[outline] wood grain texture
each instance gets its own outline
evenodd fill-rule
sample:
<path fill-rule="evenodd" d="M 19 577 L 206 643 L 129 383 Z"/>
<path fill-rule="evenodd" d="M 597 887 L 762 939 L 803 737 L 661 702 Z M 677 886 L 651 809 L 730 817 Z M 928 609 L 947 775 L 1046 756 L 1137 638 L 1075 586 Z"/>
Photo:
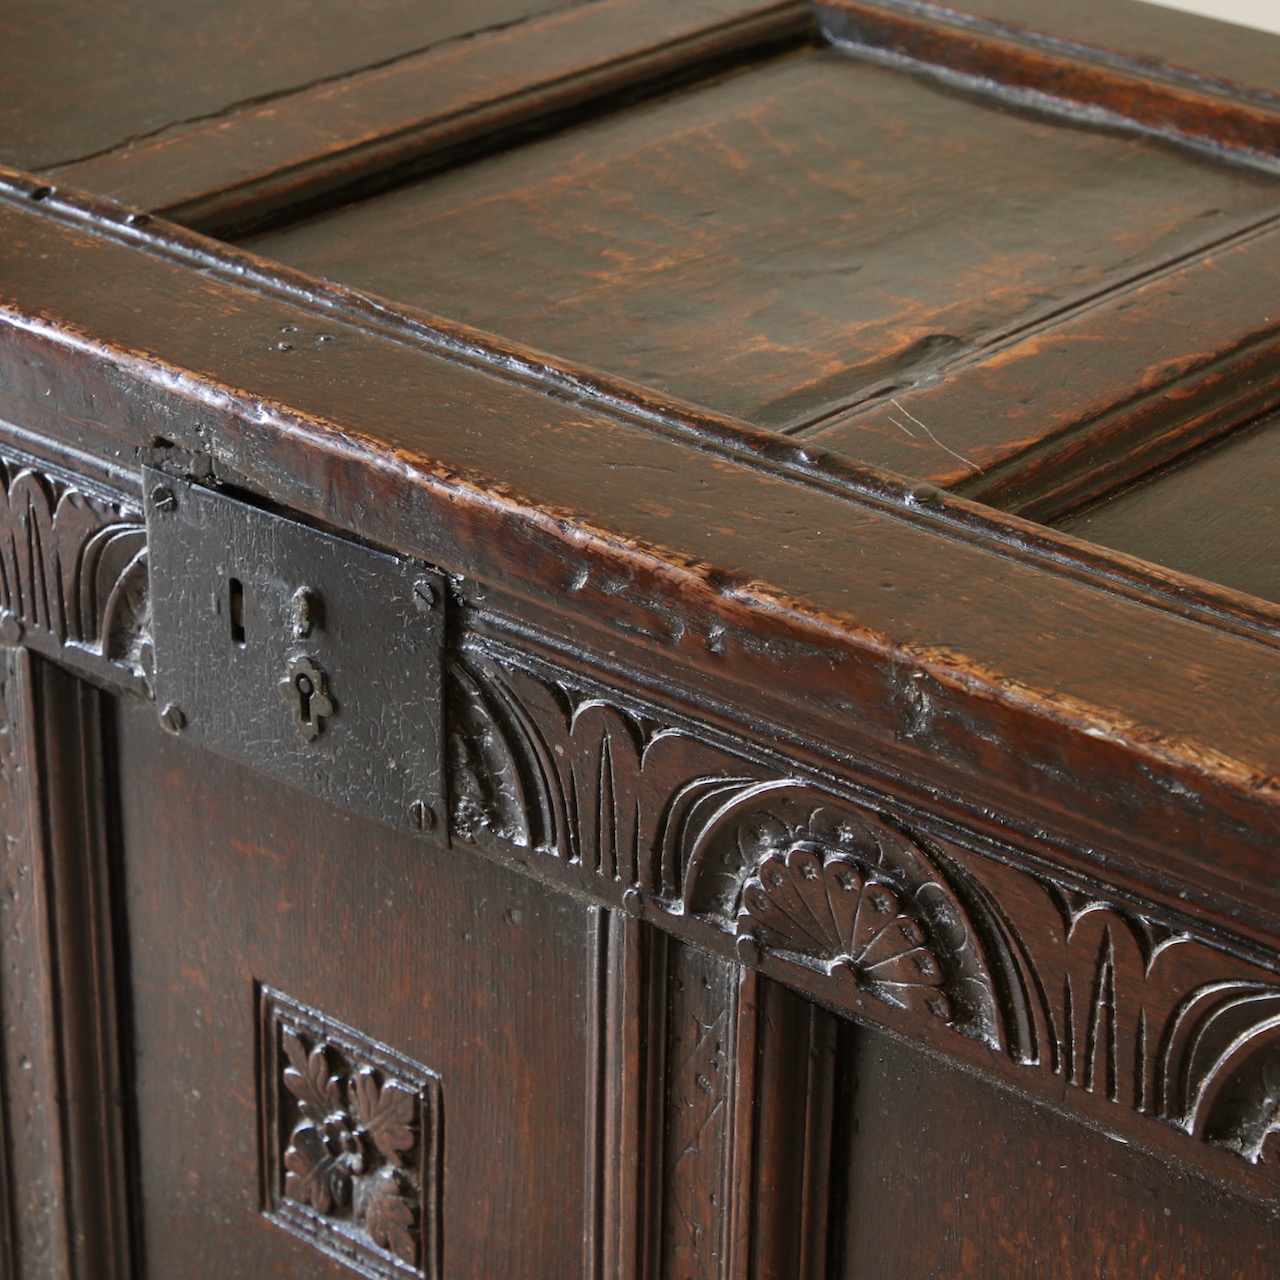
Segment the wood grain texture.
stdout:
<path fill-rule="evenodd" d="M 1078 535 L 1273 601 L 1280 600 L 1280 569 L 1275 552 L 1280 531 L 1280 463 L 1276 460 L 1280 421 L 1272 414 L 1249 429 L 1196 454 L 1176 466 L 1062 523 L 1062 527 Z"/>
<path fill-rule="evenodd" d="M 1051 107 L 1086 118 L 1127 125 L 1273 165 L 1280 157 L 1277 135 L 1280 112 L 1274 69 L 1264 67 L 1262 58 L 1228 60 L 1238 69 L 1256 70 L 1263 87 L 1213 77 L 1200 71 L 1200 55 L 1192 52 L 1191 69 L 1166 66 L 1139 52 L 1166 42 L 1135 29 L 1108 30 L 1102 18 L 1107 6 L 1086 3 L 1083 20 L 1066 19 L 1038 4 L 996 4 L 994 11 L 1006 16 L 992 21 L 990 8 L 982 5 L 957 9 L 911 0 L 825 0 L 817 6 L 827 35 L 851 51 L 870 57 L 898 61 L 968 85 L 979 92 L 1007 95 L 1011 100 Z M 1183 33 L 1195 29 L 1178 23 L 1170 45 L 1179 52 L 1190 52 Z M 1276 36 L 1254 31 L 1259 50 L 1280 50 Z M 1086 32 L 1100 43 L 1085 43 L 1077 37 Z M 1058 33 L 1064 28 L 1078 35 L 1064 40 Z M 1221 38 L 1210 36 L 1210 47 Z"/>
<path fill-rule="evenodd" d="M 153 707 L 140 702 L 121 708 L 118 737 L 122 841 L 131 946 L 141 1208 L 147 1275 L 189 1274 L 195 1264 L 226 1277 L 340 1276 L 351 1273 L 261 1215 L 257 1080 L 258 983 L 265 983 L 440 1076 L 443 1114 L 442 1265 L 444 1275 L 582 1275 L 585 1205 L 588 937 L 586 908 L 506 872 L 349 817 L 170 738 L 160 730 Z"/>
<path fill-rule="evenodd" d="M 943 1275 L 984 1280 L 992 1276 L 1031 1276 L 1070 1280 L 1087 1275 L 1156 1276 L 1189 1280 L 1236 1280 L 1265 1274 L 1276 1222 L 1274 1209 L 1238 1199 L 1202 1179 L 999 1091 L 880 1035 L 851 1030 L 842 1044 L 843 1095 L 840 1104 L 856 1117 L 844 1156 L 847 1197 L 843 1209 L 845 1239 L 842 1276 L 859 1280 L 893 1280 L 905 1276 Z"/>
<path fill-rule="evenodd" d="M 731 965 L 691 948 L 672 948 L 668 967 L 664 1078 L 665 1115 L 662 1166 L 663 1205 L 660 1226 L 660 1273 L 684 1280 L 706 1280 L 728 1274 L 729 1226 L 735 1198 L 732 1191 L 733 1102 L 737 1062 L 736 979 Z"/>
<path fill-rule="evenodd" d="M 812 16 L 796 0 L 719 0 L 694 6 L 672 0 L 599 0 L 553 11 L 387 63 L 166 130 L 79 163 L 51 168 L 50 176 L 205 229 L 243 227 L 351 187 L 450 163 L 487 146 L 510 146 L 516 135 L 575 109 L 601 109 L 610 96 L 656 91 L 656 82 L 708 76 L 727 61 L 812 33 Z"/>
<path fill-rule="evenodd" d="M 1246 225 L 1276 207 L 1274 179 L 1177 154 L 1152 142 L 1000 111 L 890 71 L 821 51 L 794 55 L 249 242 L 254 252 L 497 333 L 763 426 L 792 430 L 837 411 L 871 386 L 904 377 L 999 330 L 1017 327 L 1204 244 L 1207 229 Z"/>
<path fill-rule="evenodd" d="M 4 1129 L 6 1148 L 6 1274 L 50 1280 L 67 1274 L 70 1265 L 64 1159 L 58 1110 L 57 1013 L 53 989 L 53 945 L 49 935 L 48 887 L 44 871 L 43 828 L 40 800 L 36 692 L 31 655 L 5 647 L 0 653 L 4 665 L 2 759 L 4 846 L 4 924 L 0 995 L 4 1021 Z"/>
<path fill-rule="evenodd" d="M 4 648 L 3 727 L 0 737 L 0 816 L 5 840 L 1 996 L 4 1024 L 3 1088 L 9 1265 L 14 1277 L 122 1280 L 132 1272 L 120 1027 L 114 986 L 118 961 L 107 850 L 107 797 L 99 694 L 35 657 Z"/>
<path fill-rule="evenodd" d="M 882 779 L 859 794 L 803 779 L 797 759 L 771 767 L 765 747 L 721 740 L 707 727 L 670 724 L 663 710 L 582 685 L 579 679 L 494 650 L 483 664 L 472 654 L 449 697 L 456 716 L 454 753 L 457 839 L 565 888 L 615 903 L 689 942 L 736 958 L 828 1006 L 889 1027 L 954 1059 L 1067 1107 L 1106 1131 L 1193 1163 L 1255 1193 L 1274 1179 L 1275 1009 L 1280 1002 L 1272 941 L 1245 957 L 1236 941 L 1214 936 L 1176 900 L 1137 907 L 1108 885 L 1045 872 L 1048 845 L 1042 831 L 1014 850 L 1003 822 L 995 839 L 977 839 L 934 811 L 903 804 L 896 779 Z M 730 1233 L 737 1252 L 716 1255 L 724 1267 L 730 1258 L 811 1256 L 820 1227 L 793 1235 L 815 1204 L 799 1201 L 782 1210 Z M 769 1065 L 767 983 L 740 1017 L 754 1018 L 758 1071 L 795 1070 L 789 1057 Z M 770 1116 L 760 1112 L 754 1151 L 764 1151 Z M 596 825 L 598 814 L 626 810 L 626 824 Z M 807 1122 L 795 1113 L 781 1129 L 794 1137 Z M 596 776 L 616 779 L 613 795 L 589 785 Z M 1168 849 L 1182 837 L 1165 825 Z M 822 1090 L 820 1071 L 805 1089 Z"/>
<path fill-rule="evenodd" d="M 1067 8 L 1051 0 L 978 0 L 953 10 L 1014 29 L 1047 33 L 1061 41 L 1104 52 L 1157 71 L 1161 68 L 1187 73 L 1204 82 L 1221 84 L 1238 91 L 1280 92 L 1280 74 L 1277 70 L 1275 37 L 1191 13 L 1151 5 L 1140 0 L 1078 0 Z"/>
<path fill-rule="evenodd" d="M 663 1131 L 662 1068 L 665 1028 L 666 937 L 647 929 L 628 914 L 597 909 L 593 914 L 593 969 L 590 1012 L 592 1042 L 587 1101 L 588 1144 L 585 1167 L 588 1186 L 584 1275 L 595 1280 L 634 1280 L 652 1274 L 656 1245 L 656 1220 L 660 1216 L 663 1191 L 658 1170 Z"/>
<path fill-rule="evenodd" d="M 1214 238 L 1215 213 L 1204 219 L 1209 242 L 1182 259 L 1052 312 L 1041 321 L 986 335 L 971 345 L 870 388 L 864 403 L 812 428 L 805 439 L 1035 519 L 1052 519 L 1247 421 L 1276 402 L 1279 319 L 1270 305 L 1277 285 L 1278 235 L 1273 215 L 1255 226 Z"/>
<path fill-rule="evenodd" d="M 110 205 L 0 175 L 0 429 L 8 510 L 0 509 L 0 637 L 78 656 L 81 674 L 118 685 L 105 635 L 147 636 L 145 603 L 165 575 L 105 575 L 139 586 L 123 630 L 84 602 L 98 536 L 160 561 L 162 538 L 137 548 L 138 476 L 181 476 L 249 503 L 426 561 L 445 627 L 442 700 L 424 709 L 449 746 L 435 834 L 391 831 L 206 752 L 148 700 L 145 663 L 102 729 L 103 696 L 24 653 L 0 725 L 0 812 L 11 874 L 33 848 L 35 926 L 0 937 L 4 1130 L 13 1128 L 13 1052 L 30 1043 L 42 1080 L 6 1173 L 30 1189 L 35 1276 L 488 1276 L 813 1280 L 839 1275 L 1246 1275 L 1263 1271 L 1280 1188 L 1280 742 L 1280 607 L 1040 528 L 640 383 L 301 275 Z M 1168 364 L 1139 343 L 1143 381 L 1124 396 L 1118 358 L 1035 434 L 1002 424 L 989 478 L 1025 503 L 1079 500 L 1089 431 L 1112 452 L 1110 486 L 1268 405 L 1274 354 L 1266 275 L 1231 251 L 1266 239 L 1276 203 L 1270 180 L 1143 140 L 972 105 L 967 150 L 918 127 L 951 111 L 908 77 L 840 63 L 873 100 L 833 108 L 824 146 L 845 126 L 886 147 L 948 151 L 935 179 L 987 213 L 992 171 L 965 185 L 991 133 L 1009 182 L 1031 191 L 1028 210 L 1002 190 L 994 233 L 929 187 L 930 158 L 861 157 L 890 197 L 922 200 L 926 219 L 906 235 L 867 197 L 897 280 L 882 279 L 883 317 L 910 316 L 920 291 L 972 324 L 961 343 L 877 347 L 827 406 L 954 366 L 976 369 L 1076 321 L 1123 333 L 1124 301 L 1170 324 Z M 774 181 L 793 194 L 825 169 L 803 150 L 825 97 L 800 83 L 734 104 L 722 133 L 672 113 L 820 61 L 807 54 L 561 135 L 608 139 L 662 113 L 663 156 L 696 137 L 733 143 L 677 162 L 684 203 L 651 180 L 665 254 L 678 256 L 701 174 L 750 154 L 733 209 L 748 209 L 762 169 L 733 131 L 767 140 Z M 532 220 L 575 222 L 582 240 L 650 195 L 605 169 L 589 221 L 552 201 L 521 208 L 516 230 L 565 261 L 566 230 L 535 240 Z M 1062 179 L 1023 179 L 1036 163 L 1095 177 L 1113 161 L 1131 167 L 1050 222 Z M 1170 278 L 1243 295 L 1202 341 Z M 822 277 L 822 254 L 768 257 L 764 231 L 753 290 Z M 804 378 L 776 389 L 794 428 L 824 411 Z M 750 257 L 721 226 L 699 245 L 719 272 Z M 1120 76 L 1233 101 L 1232 93 L 1124 64 Z M 127 1038 L 132 1123 L 120 1125 L 118 1045 Z M 1232 201 L 1203 222 L 1191 172 Z M 594 317 L 645 283 L 636 256 Z M 760 227 L 782 227 L 786 195 L 767 192 Z M 1155 174 L 1166 205 L 1153 211 L 1139 187 Z M 830 210 L 855 191 L 820 181 Z M 1140 400 L 1181 395 L 1169 417 Z"/>
<path fill-rule="evenodd" d="M 511 596 L 514 616 L 593 648 L 699 705 L 743 697 L 753 720 L 793 742 L 830 745 L 980 813 L 993 804 L 1008 823 L 1074 834 L 1082 847 L 1124 846 L 1126 874 L 1166 886 L 1176 873 L 1194 902 L 1242 921 L 1269 919 L 1272 735 L 1260 694 L 1277 678 L 1274 653 L 1262 644 L 1218 633 L 1054 567 L 1052 546 L 1028 555 L 892 488 L 852 490 L 725 452 L 691 469 L 686 445 L 634 421 L 608 418 L 242 287 L 210 270 L 194 281 L 179 265 L 91 234 L 10 212 L 8 313 L 18 321 L 4 413 L 39 424 L 63 410 L 111 448 L 152 446 L 158 432 L 199 453 L 213 447 L 218 464 L 302 512 L 467 574 Z M 86 268 L 74 285 L 41 255 L 54 244 Z M 1205 694 L 1189 699 L 1178 672 L 1203 669 Z M 1175 811 L 1182 838 L 1175 850 L 1159 834 Z M 828 564 L 876 566 L 871 572 L 832 574 Z M 112 388 L 121 375 L 135 388 L 124 402 Z"/>
<path fill-rule="evenodd" d="M 5 7 L 0 57 L 0 116 L 5 122 L 2 162 L 35 169 L 78 159 L 185 120 L 211 115 L 253 99 L 265 98 L 396 58 L 457 37 L 560 7 L 573 0 L 476 0 L 425 5 L 396 0 L 368 9 L 330 0 L 318 5 L 297 0 L 260 6 L 236 0 L 204 0 L 177 8 L 151 3 L 111 2 L 85 8 L 72 0 L 48 5 L 19 0 Z"/>
<path fill-rule="evenodd" d="M 106 745 L 109 708 L 99 690 L 45 661 L 39 662 L 42 754 L 40 765 L 47 885 L 58 1017 L 56 1024 L 60 1063 L 59 1105 L 63 1132 L 71 1276 L 91 1280 L 124 1280 L 135 1273 L 130 1137 L 133 1100 L 129 1094 L 127 1004 L 117 986 L 128 944 L 119 935 L 116 853 L 111 844 L 112 764 Z"/>
<path fill-rule="evenodd" d="M 833 1203 L 830 1184 L 834 1125 L 837 1017 L 775 983 L 762 983 L 759 995 L 759 1059 L 756 1072 L 755 1157 L 751 1255 L 753 1280 L 823 1280 L 833 1274 L 833 1259 L 829 1252 L 829 1216 L 843 1207 Z"/>

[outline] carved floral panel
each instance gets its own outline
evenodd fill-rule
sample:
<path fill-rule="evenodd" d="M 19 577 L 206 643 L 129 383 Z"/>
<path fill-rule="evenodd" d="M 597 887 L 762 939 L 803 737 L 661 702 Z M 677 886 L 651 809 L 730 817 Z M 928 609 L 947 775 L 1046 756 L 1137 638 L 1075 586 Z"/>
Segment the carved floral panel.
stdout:
<path fill-rule="evenodd" d="M 432 1277 L 438 1276 L 438 1201 L 440 1189 L 440 1083 L 426 1068 L 274 991 L 262 989 L 263 1061 L 262 1076 L 266 1209 L 272 1220 L 368 1277 Z"/>

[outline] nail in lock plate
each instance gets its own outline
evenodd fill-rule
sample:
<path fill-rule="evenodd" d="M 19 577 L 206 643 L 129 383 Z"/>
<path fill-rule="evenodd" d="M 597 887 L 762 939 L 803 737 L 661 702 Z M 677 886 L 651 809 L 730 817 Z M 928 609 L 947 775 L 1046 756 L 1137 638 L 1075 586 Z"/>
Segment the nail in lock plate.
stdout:
<path fill-rule="evenodd" d="M 166 729 L 334 804 L 415 831 L 432 831 L 446 819 L 442 757 L 445 581 L 438 571 L 319 531 L 217 491 L 144 468 L 144 487 L 151 581 L 157 710 Z"/>

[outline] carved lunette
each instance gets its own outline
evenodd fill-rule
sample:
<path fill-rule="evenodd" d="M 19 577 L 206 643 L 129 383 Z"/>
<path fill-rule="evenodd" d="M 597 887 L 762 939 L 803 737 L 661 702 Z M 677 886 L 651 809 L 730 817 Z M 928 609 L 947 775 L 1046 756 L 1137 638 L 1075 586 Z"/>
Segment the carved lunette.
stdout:
<path fill-rule="evenodd" d="M 146 530 L 141 514 L 124 504 L 101 498 L 15 461 L 0 457 L 0 638 L 9 644 L 23 643 L 88 674 L 134 685 L 144 682 L 150 665 L 149 611 Z"/>
<path fill-rule="evenodd" d="M 1280 978 L 1210 941 L 1008 862 L 1007 855 L 968 839 L 964 848 L 934 830 L 926 814 L 879 810 L 806 779 L 784 776 L 747 745 L 734 750 L 555 671 L 496 650 L 475 648 L 455 655 L 451 671 L 453 832 L 461 840 L 509 842 L 590 873 L 635 909 L 638 894 L 653 907 L 651 921 L 677 920 L 690 940 L 731 938 L 741 959 L 844 1010 L 940 1045 L 939 1030 L 985 1045 L 1018 1074 L 1035 1072 L 1260 1164 L 1275 1160 L 1271 1135 L 1280 1125 Z"/>

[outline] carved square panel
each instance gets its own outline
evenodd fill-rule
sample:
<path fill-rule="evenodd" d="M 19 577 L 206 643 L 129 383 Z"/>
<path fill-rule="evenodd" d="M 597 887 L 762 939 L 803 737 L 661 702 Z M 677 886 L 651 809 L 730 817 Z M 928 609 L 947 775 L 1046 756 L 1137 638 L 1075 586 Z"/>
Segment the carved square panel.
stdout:
<path fill-rule="evenodd" d="M 415 1277 L 432 1280 L 439 1275 L 438 1212 L 442 1161 L 440 1080 L 429 1069 L 265 986 L 260 991 L 262 1050 L 260 1093 L 263 1134 L 265 1214 L 276 1223 L 367 1277 Z"/>

